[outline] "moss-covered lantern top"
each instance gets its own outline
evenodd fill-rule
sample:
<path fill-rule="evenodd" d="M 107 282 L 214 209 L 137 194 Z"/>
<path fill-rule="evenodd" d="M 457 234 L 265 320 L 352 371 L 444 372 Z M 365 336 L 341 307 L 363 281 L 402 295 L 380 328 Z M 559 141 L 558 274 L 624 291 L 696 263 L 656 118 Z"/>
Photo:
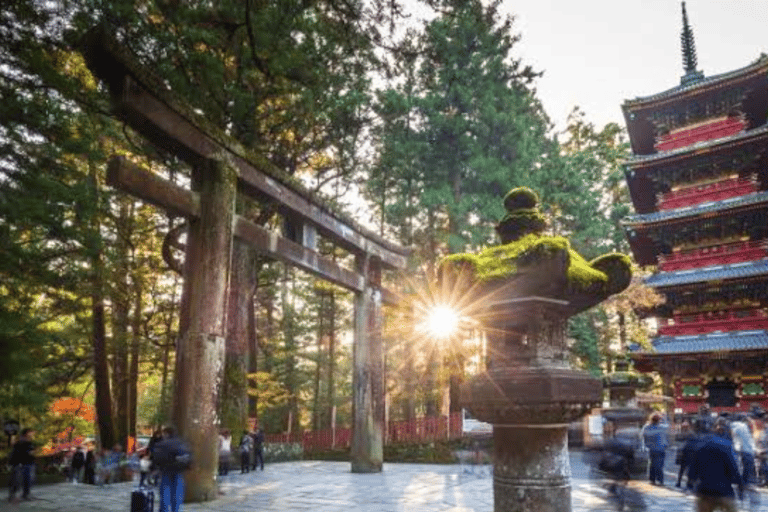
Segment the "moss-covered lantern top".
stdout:
<path fill-rule="evenodd" d="M 476 254 L 470 253 L 455 254 L 445 257 L 440 264 L 442 278 L 461 276 L 484 289 L 500 291 L 507 299 L 535 296 L 568 301 L 570 315 L 582 311 L 625 289 L 629 285 L 631 277 L 630 259 L 625 254 L 615 253 L 605 254 L 590 261 L 586 260 L 573 249 L 566 238 L 545 235 L 546 221 L 538 208 L 538 195 L 529 188 L 522 187 L 511 190 L 504 198 L 504 205 L 507 212 L 495 229 L 501 240 L 501 245 L 489 247 Z"/>

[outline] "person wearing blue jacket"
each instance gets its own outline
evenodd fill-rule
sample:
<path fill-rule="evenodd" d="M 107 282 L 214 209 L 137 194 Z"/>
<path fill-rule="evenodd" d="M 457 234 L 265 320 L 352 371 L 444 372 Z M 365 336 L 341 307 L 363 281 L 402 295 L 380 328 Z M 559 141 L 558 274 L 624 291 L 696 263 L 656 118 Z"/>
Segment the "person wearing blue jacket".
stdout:
<path fill-rule="evenodd" d="M 644 444 L 649 453 L 650 464 L 649 473 L 649 479 L 652 484 L 664 485 L 664 465 L 666 450 L 668 445 L 667 432 L 666 428 L 661 425 L 661 414 L 657 412 L 651 415 L 650 422 L 643 427 L 642 432 L 642 436 Z"/>
<path fill-rule="evenodd" d="M 722 510 L 728 512 L 737 512 L 733 484 L 737 485 L 739 499 L 743 499 L 744 483 L 736 461 L 732 442 L 728 437 L 728 426 L 726 418 L 718 418 L 714 425 L 714 434 L 710 434 L 705 437 L 694 454 L 689 473 L 696 495 L 696 512 L 711 512 L 717 510 Z"/>

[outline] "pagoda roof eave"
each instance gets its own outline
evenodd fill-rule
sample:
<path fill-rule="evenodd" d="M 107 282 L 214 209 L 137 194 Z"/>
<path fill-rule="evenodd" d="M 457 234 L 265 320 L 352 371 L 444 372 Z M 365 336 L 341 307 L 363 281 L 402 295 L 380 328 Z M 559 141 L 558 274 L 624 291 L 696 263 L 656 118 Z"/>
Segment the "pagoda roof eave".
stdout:
<path fill-rule="evenodd" d="M 762 260 L 722 265 L 716 265 L 707 267 L 669 272 L 658 272 L 645 279 L 645 284 L 653 288 L 659 288 L 704 282 L 715 281 L 734 280 L 768 275 L 768 258 Z"/>
<path fill-rule="evenodd" d="M 692 145 L 661 152 L 645 155 L 633 155 L 624 162 L 627 167 L 633 170 L 640 167 L 645 167 L 665 163 L 669 160 L 684 158 L 691 156 L 699 156 L 702 152 L 715 151 L 726 148 L 731 144 L 739 144 L 768 135 L 768 123 L 753 129 L 725 137 L 699 142 Z"/>
<path fill-rule="evenodd" d="M 697 205 L 629 216 L 621 220 L 621 224 L 626 228 L 641 228 L 656 224 L 662 224 L 671 221 L 676 221 L 695 218 L 702 215 L 710 216 L 716 213 L 739 208 L 768 204 L 768 191 L 760 191 L 740 196 L 702 203 Z"/>
<path fill-rule="evenodd" d="M 624 101 L 622 108 L 625 114 L 631 110 L 650 107 L 657 103 L 661 104 L 672 101 L 676 101 L 681 97 L 692 94 L 703 92 L 710 88 L 722 87 L 726 82 L 735 81 L 746 78 L 756 72 L 768 70 L 768 55 L 762 53 L 754 62 L 738 69 L 697 80 L 687 84 L 682 84 L 652 95 L 640 97 Z"/>
<path fill-rule="evenodd" d="M 741 331 L 718 332 L 702 335 L 674 336 L 662 336 L 652 340 L 653 351 L 645 350 L 636 345 L 630 348 L 630 355 L 634 358 L 649 358 L 671 356 L 679 356 L 685 354 L 693 355 L 705 353 L 738 352 L 764 351 L 768 350 L 768 330 L 745 330 Z"/>

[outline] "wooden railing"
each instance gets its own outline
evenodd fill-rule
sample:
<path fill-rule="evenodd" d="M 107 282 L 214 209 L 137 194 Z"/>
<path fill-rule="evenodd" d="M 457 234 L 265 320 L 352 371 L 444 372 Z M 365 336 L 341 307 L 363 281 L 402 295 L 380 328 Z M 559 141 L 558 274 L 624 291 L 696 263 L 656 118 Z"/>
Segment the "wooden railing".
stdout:
<path fill-rule="evenodd" d="M 743 310 L 700 313 L 698 314 L 678 315 L 666 321 L 666 325 L 659 326 L 658 335 L 663 336 L 673 336 L 707 334 L 716 331 L 726 332 L 730 331 L 764 329 L 768 329 L 768 313 L 763 309 L 756 308 Z"/>
<path fill-rule="evenodd" d="M 669 192 L 663 195 L 658 203 L 659 210 L 663 210 L 686 207 L 708 202 L 719 201 L 725 199 L 744 195 L 758 191 L 758 185 L 755 179 L 749 178 L 734 178 L 708 184 L 689 187 Z"/>
<path fill-rule="evenodd" d="M 768 256 L 768 242 L 763 241 L 747 241 L 711 246 L 685 251 L 676 252 L 666 255 L 659 255 L 658 262 L 658 268 L 662 271 L 673 271 L 704 267 L 714 265 L 722 265 L 762 259 Z"/>
<path fill-rule="evenodd" d="M 393 421 L 389 422 L 384 440 L 385 444 L 396 443 L 414 444 L 442 440 L 459 439 L 462 435 L 462 414 L 458 412 L 447 416 L 418 418 L 410 421 Z M 265 443 L 294 443 L 301 444 L 305 452 L 309 452 L 335 448 L 348 448 L 351 444 L 351 428 L 337 428 L 311 431 L 295 434 L 269 434 L 265 436 Z"/>
<path fill-rule="evenodd" d="M 747 121 L 739 117 L 728 117 L 690 128 L 678 130 L 673 133 L 666 134 L 658 137 L 654 148 L 658 151 L 668 151 L 674 149 L 688 146 L 695 143 L 725 137 L 739 133 L 745 130 L 747 126 Z"/>

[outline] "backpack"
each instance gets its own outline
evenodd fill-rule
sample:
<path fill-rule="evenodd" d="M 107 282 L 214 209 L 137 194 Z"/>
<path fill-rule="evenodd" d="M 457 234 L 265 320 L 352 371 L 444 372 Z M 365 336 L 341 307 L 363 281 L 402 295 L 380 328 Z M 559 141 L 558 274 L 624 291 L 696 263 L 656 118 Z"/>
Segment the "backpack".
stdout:
<path fill-rule="evenodd" d="M 249 435 L 244 435 L 240 443 L 240 453 L 242 454 L 246 454 L 250 453 L 251 449 L 252 442 Z"/>
<path fill-rule="evenodd" d="M 184 471 L 190 468 L 192 464 L 192 454 L 188 447 L 184 442 L 177 438 L 166 439 L 158 443 L 155 447 L 155 451 L 153 455 L 154 460 L 158 468 L 162 471 L 179 472 Z"/>

